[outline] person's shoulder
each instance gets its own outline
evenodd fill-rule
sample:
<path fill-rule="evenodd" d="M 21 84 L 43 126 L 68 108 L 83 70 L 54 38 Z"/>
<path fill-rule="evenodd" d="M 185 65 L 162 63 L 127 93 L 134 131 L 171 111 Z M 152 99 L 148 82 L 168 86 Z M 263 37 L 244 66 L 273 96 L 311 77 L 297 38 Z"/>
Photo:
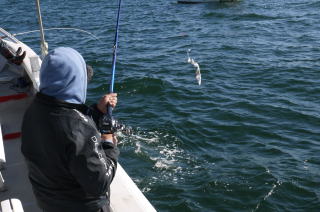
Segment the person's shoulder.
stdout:
<path fill-rule="evenodd" d="M 66 111 L 64 111 L 63 116 L 61 120 L 62 121 L 68 124 L 70 128 L 94 128 L 95 126 L 93 121 L 91 117 L 83 113 L 79 110 L 75 109 L 69 109 Z"/>
<path fill-rule="evenodd" d="M 60 110 L 53 112 L 52 110 L 53 122 L 54 122 L 59 125 L 60 125 L 60 127 L 67 130 L 69 129 L 86 128 L 90 128 L 92 125 L 91 121 L 92 122 L 90 117 L 82 113 L 78 110 L 76 109 L 64 108 L 62 111 L 60 108 Z"/>
<path fill-rule="evenodd" d="M 90 118 L 89 117 L 78 110 L 76 109 L 71 109 L 70 111 L 70 115 L 71 115 L 75 118 L 84 122 L 84 123 L 88 123 Z"/>
<path fill-rule="evenodd" d="M 86 145 L 87 141 L 93 138 L 93 137 L 98 138 L 99 136 L 99 132 L 95 126 L 95 125 L 92 119 L 88 116 L 76 109 L 72 109 L 69 113 L 69 117 L 67 121 L 66 119 L 63 127 L 66 135 L 71 143 L 74 143 L 79 148 L 85 145 Z"/>

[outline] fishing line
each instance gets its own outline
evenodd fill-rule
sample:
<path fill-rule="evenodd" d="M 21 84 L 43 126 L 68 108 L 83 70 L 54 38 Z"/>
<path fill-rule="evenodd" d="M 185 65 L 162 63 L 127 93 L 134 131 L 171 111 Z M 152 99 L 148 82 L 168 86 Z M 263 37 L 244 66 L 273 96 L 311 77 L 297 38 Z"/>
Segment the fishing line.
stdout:
<path fill-rule="evenodd" d="M 97 40 L 102 43 L 101 39 L 98 38 L 98 37 L 91 33 L 87 31 L 81 29 L 75 28 L 69 28 L 59 27 L 57 28 L 52 28 L 44 29 L 44 31 L 61 30 L 67 30 L 78 31 L 89 35 L 96 40 Z M 13 34 L 11 35 L 16 36 L 27 34 L 28 34 L 36 32 L 38 32 L 41 30 L 33 30 L 31 31 L 22 32 Z"/>

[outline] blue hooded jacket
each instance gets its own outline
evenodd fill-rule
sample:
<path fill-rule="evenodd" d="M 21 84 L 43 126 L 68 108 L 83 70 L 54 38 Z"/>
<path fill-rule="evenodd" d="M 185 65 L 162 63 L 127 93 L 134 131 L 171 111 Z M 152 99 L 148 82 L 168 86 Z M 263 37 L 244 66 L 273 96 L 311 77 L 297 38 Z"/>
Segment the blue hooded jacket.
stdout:
<path fill-rule="evenodd" d="M 69 103 L 80 104 L 84 104 L 86 100 L 87 82 L 87 75 L 86 64 L 83 58 L 80 53 L 73 49 L 68 47 L 59 47 L 50 52 L 44 59 L 41 66 L 40 73 L 40 92 L 47 95 L 52 96 L 58 99 Z"/>

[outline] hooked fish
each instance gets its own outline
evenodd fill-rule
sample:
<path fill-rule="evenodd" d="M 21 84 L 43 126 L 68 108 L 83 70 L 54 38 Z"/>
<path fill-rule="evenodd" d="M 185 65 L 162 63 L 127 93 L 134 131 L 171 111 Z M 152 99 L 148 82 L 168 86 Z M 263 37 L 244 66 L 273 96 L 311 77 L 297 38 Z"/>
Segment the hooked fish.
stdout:
<path fill-rule="evenodd" d="M 196 69 L 195 75 L 197 81 L 200 86 L 201 84 L 201 76 L 200 67 L 198 63 L 192 58 L 191 58 L 189 53 L 191 52 L 191 48 L 190 50 L 189 48 L 187 52 L 188 58 L 187 62 L 193 65 Z"/>

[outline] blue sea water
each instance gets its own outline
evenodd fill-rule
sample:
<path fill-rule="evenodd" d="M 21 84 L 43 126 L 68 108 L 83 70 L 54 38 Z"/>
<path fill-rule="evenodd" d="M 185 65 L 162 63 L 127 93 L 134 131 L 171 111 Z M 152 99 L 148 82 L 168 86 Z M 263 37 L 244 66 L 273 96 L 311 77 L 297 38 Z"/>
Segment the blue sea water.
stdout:
<path fill-rule="evenodd" d="M 180 4 L 173 0 L 123 0 L 120 23 L 119 46 L 115 89 L 119 96 L 119 102 L 114 114 L 126 124 L 133 127 L 133 136 L 120 135 L 121 164 L 158 211 L 320 211 L 320 9 L 320 0 L 244 0 L 232 3 L 215 3 L 188 5 Z M 95 76 L 88 90 L 88 104 L 93 102 L 108 90 L 117 7 L 117 1 L 79 0 L 59 1 L 48 0 L 40 2 L 45 28 L 60 27 L 74 27 L 89 31 L 97 36 L 99 40 L 77 31 L 59 30 L 45 31 L 50 50 L 61 45 L 75 48 L 83 54 L 86 60 L 95 69 Z M 1 27 L 13 33 L 38 29 L 34 1 L 12 0 L 0 0 Z M 39 32 L 16 36 L 39 53 Z M 187 49 L 192 49 L 191 55 L 200 65 L 202 76 L 202 85 L 198 86 L 195 76 L 195 68 L 187 62 Z"/>

